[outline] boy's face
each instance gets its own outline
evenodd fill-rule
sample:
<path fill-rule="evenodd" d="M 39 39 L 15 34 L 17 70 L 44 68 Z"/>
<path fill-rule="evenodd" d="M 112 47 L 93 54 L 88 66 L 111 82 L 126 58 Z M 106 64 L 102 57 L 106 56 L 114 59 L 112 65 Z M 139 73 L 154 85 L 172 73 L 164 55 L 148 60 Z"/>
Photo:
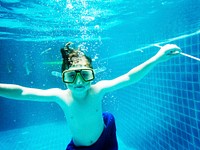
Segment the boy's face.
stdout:
<path fill-rule="evenodd" d="M 67 87 L 73 92 L 86 92 L 91 86 L 91 80 L 95 79 L 94 78 L 94 73 L 92 69 L 81 64 L 77 64 L 71 67 L 67 70 L 63 72 L 63 81 L 66 82 Z"/>

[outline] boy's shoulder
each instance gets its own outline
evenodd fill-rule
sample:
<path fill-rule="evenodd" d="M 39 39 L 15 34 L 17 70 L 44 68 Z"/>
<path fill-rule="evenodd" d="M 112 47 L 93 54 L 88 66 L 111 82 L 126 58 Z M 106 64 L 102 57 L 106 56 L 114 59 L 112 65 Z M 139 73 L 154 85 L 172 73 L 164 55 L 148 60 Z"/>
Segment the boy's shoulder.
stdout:
<path fill-rule="evenodd" d="M 91 86 L 91 90 L 96 93 L 101 93 L 102 89 L 103 89 L 103 85 L 107 83 L 103 80 L 101 81 L 100 81 L 96 83 Z"/>

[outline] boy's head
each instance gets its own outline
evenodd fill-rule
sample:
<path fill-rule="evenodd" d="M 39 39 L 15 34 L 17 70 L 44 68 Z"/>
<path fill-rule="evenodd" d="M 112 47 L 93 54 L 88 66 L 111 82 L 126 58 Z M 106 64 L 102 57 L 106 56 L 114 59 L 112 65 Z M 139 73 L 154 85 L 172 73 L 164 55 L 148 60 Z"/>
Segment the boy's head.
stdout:
<path fill-rule="evenodd" d="M 70 88 L 72 90 L 83 90 L 86 86 L 88 90 L 90 84 L 89 80 L 90 81 L 94 79 L 94 73 L 92 67 L 92 60 L 82 52 L 78 49 L 71 48 L 70 45 L 73 43 L 69 42 L 61 49 L 61 51 L 63 60 L 62 67 L 62 74 L 63 82 L 67 83 L 69 89 Z"/>

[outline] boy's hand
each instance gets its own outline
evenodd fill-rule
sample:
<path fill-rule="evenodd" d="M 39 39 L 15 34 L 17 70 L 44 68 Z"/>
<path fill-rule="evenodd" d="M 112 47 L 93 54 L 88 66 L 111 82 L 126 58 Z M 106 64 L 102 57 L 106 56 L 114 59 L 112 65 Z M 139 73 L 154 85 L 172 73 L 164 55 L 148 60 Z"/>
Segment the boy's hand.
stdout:
<path fill-rule="evenodd" d="M 161 47 L 161 48 L 155 56 L 156 60 L 160 62 L 163 62 L 168 60 L 177 55 L 181 53 L 181 50 L 177 45 L 173 44 L 168 44 Z"/>

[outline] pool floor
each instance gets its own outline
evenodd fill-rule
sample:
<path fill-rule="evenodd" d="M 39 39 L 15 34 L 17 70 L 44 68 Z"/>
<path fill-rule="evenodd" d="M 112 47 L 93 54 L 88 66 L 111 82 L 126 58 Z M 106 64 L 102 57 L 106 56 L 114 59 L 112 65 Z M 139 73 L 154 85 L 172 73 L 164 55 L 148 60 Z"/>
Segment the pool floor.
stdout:
<path fill-rule="evenodd" d="M 10 130 L 0 132 L 0 148 L 3 150 L 37 150 L 50 150 L 48 149 L 55 150 L 65 150 L 70 140 L 70 135 L 69 130 L 66 126 L 66 123 L 58 122 L 60 123 L 53 123 L 45 124 L 23 128 L 21 128 Z M 118 138 L 119 150 L 133 150 L 133 148 L 128 148 L 122 141 L 118 136 Z"/>

